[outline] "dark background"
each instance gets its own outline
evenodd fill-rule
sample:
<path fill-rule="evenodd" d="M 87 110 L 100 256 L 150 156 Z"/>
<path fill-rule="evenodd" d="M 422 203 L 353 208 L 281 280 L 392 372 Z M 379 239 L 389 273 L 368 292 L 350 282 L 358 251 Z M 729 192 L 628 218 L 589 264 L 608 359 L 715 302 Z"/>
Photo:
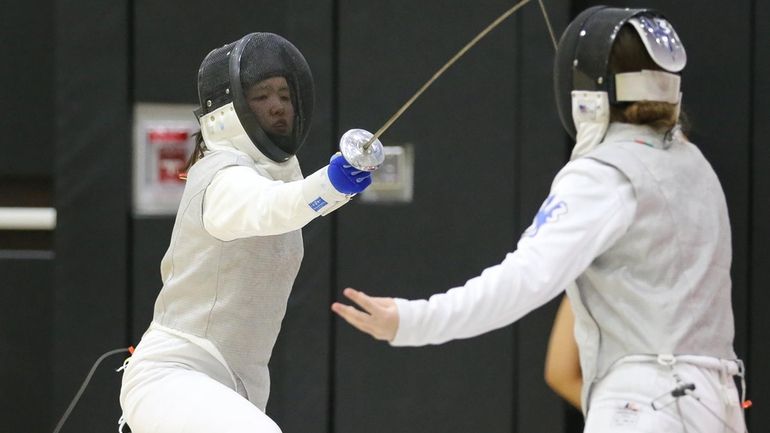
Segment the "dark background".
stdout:
<path fill-rule="evenodd" d="M 172 217 L 136 217 L 131 210 L 131 127 L 134 102 L 195 104 L 197 67 L 207 51 L 255 30 L 281 33 L 301 49 L 313 69 L 318 95 L 312 135 L 299 155 L 305 174 L 322 167 L 344 131 L 358 126 L 374 131 L 450 57 L 513 2 L 298 0 L 275 2 L 224 0 L 218 2 L 122 0 L 99 2 L 50 0 L 18 3 L 4 9 L 0 20 L 1 100 L 7 110 L 0 118 L 0 206 L 46 206 L 58 209 L 57 228 L 51 232 L 0 231 L 0 414 L 4 431 L 51 432 L 99 354 L 137 342 L 150 321 L 153 300 L 160 286 L 159 262 L 169 240 Z M 376 294 L 421 298 L 460 284 L 510 252 L 549 189 L 552 177 L 566 159 L 569 144 L 556 115 L 551 86 L 552 45 L 535 0 L 489 35 L 438 80 L 383 137 L 384 144 L 413 143 L 415 154 L 414 202 L 396 205 L 354 203 L 305 227 L 306 256 L 271 364 L 273 385 L 268 411 L 286 433 L 580 431 L 580 417 L 546 388 L 542 376 L 545 347 L 555 309 L 555 301 L 513 325 L 480 337 L 427 348 L 391 348 L 351 329 L 332 316 L 328 307 L 348 285 Z M 691 137 L 714 165 L 727 195 L 734 236 L 733 297 L 736 322 L 736 350 L 748 367 L 750 431 L 762 431 L 770 422 L 767 394 L 770 378 L 769 254 L 763 245 L 770 240 L 770 148 L 765 137 L 770 136 L 770 4 L 756 0 L 650 1 L 607 1 L 611 5 L 656 7 L 667 13 L 687 47 L 689 63 L 684 75 L 684 106 L 694 125 Z M 62 432 L 102 432 L 116 429 L 121 356 L 114 356 L 101 367 Z M 576 13 L 597 1 L 544 1 L 558 35 Z"/>

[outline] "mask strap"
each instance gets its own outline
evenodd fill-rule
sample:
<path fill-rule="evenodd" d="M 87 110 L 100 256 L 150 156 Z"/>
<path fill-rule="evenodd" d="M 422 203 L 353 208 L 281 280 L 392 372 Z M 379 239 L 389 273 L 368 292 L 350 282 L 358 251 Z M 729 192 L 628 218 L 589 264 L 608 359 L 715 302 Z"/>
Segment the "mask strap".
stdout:
<path fill-rule="evenodd" d="M 673 104 L 677 104 L 680 100 L 680 90 L 681 76 L 663 71 L 642 70 L 638 72 L 619 73 L 615 75 L 615 82 L 616 102 L 650 101 L 665 102 Z"/>

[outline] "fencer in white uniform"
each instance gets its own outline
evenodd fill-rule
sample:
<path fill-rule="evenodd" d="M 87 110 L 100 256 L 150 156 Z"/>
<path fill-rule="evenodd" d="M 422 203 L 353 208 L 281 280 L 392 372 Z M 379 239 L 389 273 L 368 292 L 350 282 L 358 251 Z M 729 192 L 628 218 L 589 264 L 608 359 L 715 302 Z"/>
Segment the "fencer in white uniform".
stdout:
<path fill-rule="evenodd" d="M 585 10 L 567 27 L 557 50 L 554 81 L 558 106 L 564 127 L 577 141 L 570 160 L 557 175 L 547 198 L 512 254 L 463 285 L 421 301 L 372 297 L 351 288 L 343 293 L 365 311 L 336 302 L 331 308 L 355 327 L 395 346 L 418 346 L 468 338 L 508 325 L 567 290 L 576 317 L 575 328 L 584 383 L 581 403 L 586 417 L 586 433 L 627 432 L 745 432 L 746 426 L 734 376 L 743 376 L 743 367 L 733 350 L 734 327 L 731 303 L 731 237 L 725 198 L 716 174 L 696 146 L 690 143 L 677 124 L 681 99 L 679 73 L 686 64 L 685 50 L 671 23 L 655 10 L 596 7 Z"/>
<path fill-rule="evenodd" d="M 341 155 L 333 155 L 329 165 L 303 179 L 295 154 L 307 137 L 312 116 L 314 92 L 311 72 L 302 54 L 288 40 L 271 33 L 253 33 L 209 53 L 201 64 L 198 76 L 200 107 L 196 112 L 202 130 L 186 182 L 169 246 L 160 266 L 163 284 L 155 304 L 153 320 L 125 367 L 120 397 L 124 420 L 134 433 L 231 433 L 280 432 L 280 428 L 264 413 L 270 386 L 268 364 L 286 308 L 287 301 L 304 253 L 301 228 L 313 219 L 338 208 L 371 183 L 371 173 L 352 168 Z"/>

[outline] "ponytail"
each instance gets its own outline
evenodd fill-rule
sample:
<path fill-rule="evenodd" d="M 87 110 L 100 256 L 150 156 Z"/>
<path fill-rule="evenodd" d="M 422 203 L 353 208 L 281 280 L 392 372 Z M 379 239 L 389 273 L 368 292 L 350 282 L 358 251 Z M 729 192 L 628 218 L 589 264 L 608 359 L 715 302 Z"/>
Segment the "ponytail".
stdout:
<path fill-rule="evenodd" d="M 678 122 L 677 109 L 676 104 L 672 104 L 664 102 L 648 101 L 640 101 L 629 104 L 624 107 L 614 107 L 611 111 L 611 121 L 635 124 L 644 124 L 649 125 L 657 129 L 668 130 L 674 127 Z"/>
<path fill-rule="evenodd" d="M 194 149 L 187 162 L 183 170 L 179 174 L 179 178 L 183 180 L 187 180 L 187 174 L 192 166 L 199 160 L 204 157 L 204 153 L 207 149 L 200 130 L 193 134 L 195 141 L 195 145 Z"/>

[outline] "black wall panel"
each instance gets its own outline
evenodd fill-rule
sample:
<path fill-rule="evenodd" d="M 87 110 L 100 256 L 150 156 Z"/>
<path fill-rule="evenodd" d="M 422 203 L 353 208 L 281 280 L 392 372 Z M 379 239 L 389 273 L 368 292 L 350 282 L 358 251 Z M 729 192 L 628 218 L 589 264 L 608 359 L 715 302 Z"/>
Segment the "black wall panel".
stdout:
<path fill-rule="evenodd" d="M 517 77 L 519 89 L 517 102 L 520 107 L 518 114 L 519 129 L 515 144 L 520 156 L 514 175 L 518 182 L 518 210 L 517 233 L 522 233 L 531 223 L 538 209 L 547 196 L 554 176 L 566 162 L 570 147 L 556 111 L 552 80 L 553 60 L 555 50 L 540 8 L 530 3 L 517 20 L 517 25 L 523 35 L 517 48 L 520 58 Z M 556 300 L 544 307 L 532 312 L 517 323 L 517 368 L 514 392 L 518 417 L 515 431 L 527 432 L 546 431 L 561 431 L 566 423 L 565 407 L 561 399 L 546 386 L 544 379 L 544 363 L 547 343 L 558 303 L 561 299 L 561 295 Z M 566 27 L 570 17 L 567 5 L 563 2 L 545 2 L 556 39 Z"/>
<path fill-rule="evenodd" d="M 519 33 L 513 20 L 498 27 L 434 83 L 381 139 L 385 145 L 413 143 L 415 158 L 414 202 L 401 205 L 352 204 L 338 215 L 338 288 L 353 286 L 374 294 L 418 298 L 459 285 L 499 261 L 513 248 L 518 237 L 514 173 L 520 162 L 516 158 L 517 77 Z M 367 337 L 338 321 L 337 331 L 334 432 L 398 432 L 427 431 L 456 432 L 508 432 L 514 430 L 514 340 L 511 326 L 474 339 L 458 341 L 435 347 L 395 349 Z M 358 126 L 375 132 L 437 69 L 511 4 L 503 1 L 476 1 L 472 8 L 438 2 L 369 2 L 341 1 L 340 6 L 339 97 L 340 133 Z"/>
<path fill-rule="evenodd" d="M 136 79 L 135 101 L 155 102 L 195 103 L 197 99 L 197 78 L 198 68 L 202 60 L 209 51 L 236 40 L 247 33 L 261 31 L 284 33 L 288 22 L 294 18 L 284 7 L 267 7 L 259 2 L 244 0 L 232 0 L 213 8 L 211 3 L 202 1 L 161 1 L 135 0 L 134 4 L 135 22 L 133 33 L 136 49 L 135 75 Z"/>
<path fill-rule="evenodd" d="M 39 252 L 22 254 L 16 253 L 19 258 L 8 258 L 4 252 L 0 251 L 0 343 L 0 417 L 3 421 L 3 430 L 34 433 L 50 431 L 52 423 L 51 409 L 52 403 L 50 394 L 52 361 L 49 355 L 51 343 L 51 294 L 53 261 L 50 253 Z"/>
<path fill-rule="evenodd" d="M 2 16 L 2 54 L 12 62 L 0 74 L 10 83 L 1 94 L 17 108 L 0 122 L 9 135 L 0 146 L 0 180 L 54 177 L 58 225 L 54 237 L 56 258 L 0 258 L 0 292 L 13 297 L 0 304 L 2 328 L 1 418 L 10 431 L 51 431 L 95 359 L 106 350 L 135 343 L 146 328 L 160 283 L 159 264 L 170 236 L 172 217 L 149 218 L 130 215 L 131 108 L 134 102 L 195 103 L 195 78 L 201 58 L 211 49 L 253 31 L 272 31 L 286 36 L 302 50 L 314 71 L 317 93 L 313 130 L 299 157 L 306 175 L 323 166 L 347 128 L 376 129 L 459 49 L 512 3 L 499 0 L 481 0 L 471 8 L 450 2 L 382 2 L 290 0 L 277 3 L 230 0 L 215 7 L 205 1 L 119 1 L 97 5 L 61 0 L 7 9 Z M 534 312 L 516 324 L 480 337 L 434 347 L 396 349 L 374 341 L 332 317 L 328 306 L 347 285 L 377 294 L 419 298 L 459 285 L 511 251 L 548 191 L 552 177 L 567 158 L 567 144 L 553 106 L 550 69 L 553 51 L 536 2 L 496 29 L 440 78 L 381 139 L 386 144 L 413 143 L 415 154 L 415 196 L 411 204 L 381 205 L 353 201 L 332 216 L 314 221 L 304 229 L 305 257 L 271 363 L 273 389 L 267 411 L 286 432 L 328 433 L 438 431 L 446 432 L 577 431 L 573 416 L 545 386 L 542 376 L 545 348 L 553 317 L 554 303 Z M 712 162 L 727 194 L 734 237 L 733 278 L 737 352 L 747 361 L 750 396 L 757 406 L 749 411 L 750 431 L 761 431 L 770 421 L 762 406 L 762 390 L 770 386 L 768 332 L 770 256 L 762 247 L 770 237 L 770 147 L 766 142 L 770 112 L 769 68 L 770 8 L 764 1 L 742 0 L 727 7 L 715 0 L 684 2 L 613 0 L 614 5 L 659 7 L 673 20 L 688 49 L 689 63 L 684 78 L 684 105 L 693 122 L 692 137 Z M 99 370 L 63 431 L 108 431 L 115 428 L 120 375 L 113 372 L 123 359 L 116 355 Z M 573 13 L 599 1 L 545 2 L 558 37 Z"/>
<path fill-rule="evenodd" d="M 0 183 L 3 177 L 50 177 L 53 169 L 54 96 L 54 78 L 52 73 L 54 62 L 54 41 L 53 20 L 54 0 L 41 1 L 4 5 L 0 20 L 2 28 L 2 40 L 0 44 L 0 57 L 3 61 L 0 77 L 3 83 L 0 96 L 5 108 L 5 114 L 0 117 L 0 130 L 4 131 L 0 146 Z"/>
<path fill-rule="evenodd" d="M 753 131 L 751 151 L 752 165 L 751 203 L 750 276 L 751 274 L 749 345 L 748 370 L 748 385 L 749 397 L 755 401 L 756 406 L 748 411 L 749 419 L 749 430 L 753 432 L 765 431 L 770 423 L 770 411 L 766 410 L 767 402 L 767 391 L 770 387 L 770 343 L 770 293 L 767 289 L 770 278 L 770 251 L 767 247 L 770 236 L 770 157 L 770 79 L 768 75 L 770 67 L 770 29 L 770 3 L 762 1 L 752 1 L 754 33 L 752 42 L 753 54 L 753 74 L 752 78 L 753 112 L 752 118 Z"/>
<path fill-rule="evenodd" d="M 0 56 L 3 60 L 0 75 L 3 84 L 0 95 L 4 108 L 0 121 L 3 137 L 0 141 L 0 207 L 52 206 L 52 183 L 54 160 L 54 56 L 53 1 L 38 1 L 4 7 L 0 17 Z M 3 431 L 24 431 L 34 433 L 50 431 L 53 422 L 52 373 L 51 347 L 52 343 L 53 277 L 52 233 L 48 231 L 13 231 L 0 229 L 0 418 Z"/>
<path fill-rule="evenodd" d="M 316 53 L 328 56 L 331 20 L 331 1 L 288 0 L 280 3 L 258 2 L 246 0 L 231 0 L 214 6 L 208 1 L 164 1 L 134 0 L 135 25 L 133 31 L 134 42 L 136 47 L 135 80 L 135 100 L 147 102 L 177 102 L 192 103 L 197 101 L 197 72 L 201 61 L 210 50 L 234 41 L 251 32 L 274 32 L 288 38 L 308 57 Z M 309 58 L 310 66 L 315 70 L 317 64 Z"/>
<path fill-rule="evenodd" d="M 129 10 L 127 1 L 82 4 L 78 2 L 58 1 L 56 5 L 56 90 L 55 94 L 56 124 L 55 204 L 58 212 L 55 245 L 52 361 L 53 371 L 53 410 L 57 417 L 64 411 L 94 361 L 104 352 L 127 345 L 128 224 L 130 176 L 130 143 Z M 114 372 L 124 358 L 115 355 L 95 376 L 63 432 L 113 431 L 120 413 L 118 398 L 120 375 Z"/>
<path fill-rule="evenodd" d="M 316 88 L 315 114 L 310 136 L 298 155 L 306 176 L 325 165 L 336 148 L 336 138 L 333 133 L 332 92 L 332 40 L 333 10 L 331 1 L 294 0 L 281 3 L 280 7 L 252 1 L 230 1 L 215 8 L 204 1 L 134 2 L 134 66 L 136 102 L 197 103 L 197 71 L 202 59 L 211 49 L 233 41 L 250 32 L 274 32 L 286 37 L 302 51 L 313 71 Z M 325 432 L 329 422 L 329 361 L 331 316 L 328 307 L 331 302 L 331 237 L 333 216 L 313 221 L 304 229 L 305 257 L 291 296 L 282 328 L 271 362 L 272 389 L 267 412 L 286 432 Z M 173 224 L 173 216 L 153 218 L 135 218 L 133 235 L 134 315 L 133 336 L 137 341 L 151 319 L 154 300 L 161 285 L 159 267 Z"/>

